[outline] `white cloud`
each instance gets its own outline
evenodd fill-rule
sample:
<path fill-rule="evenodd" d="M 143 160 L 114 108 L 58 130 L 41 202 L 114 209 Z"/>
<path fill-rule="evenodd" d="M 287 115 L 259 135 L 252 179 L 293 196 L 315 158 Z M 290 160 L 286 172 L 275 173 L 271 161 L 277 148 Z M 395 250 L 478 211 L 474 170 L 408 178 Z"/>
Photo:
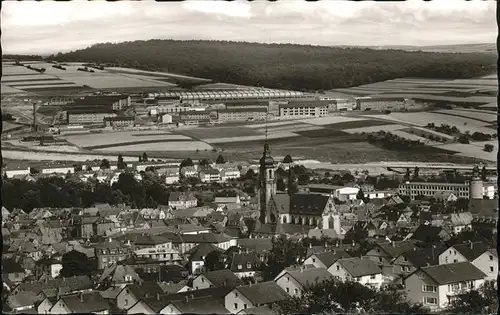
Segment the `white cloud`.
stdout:
<path fill-rule="evenodd" d="M 7 1 L 3 3 L 1 15 L 2 33 L 2 46 L 5 53 L 42 53 L 83 48 L 91 44 L 101 42 L 115 42 L 155 38 L 231 40 L 265 42 L 286 42 L 302 44 L 330 45 L 424 45 L 496 42 L 495 1 L 462 1 L 440 0 L 428 2 L 413 0 L 395 3 L 385 2 L 351 2 L 337 0 L 313 2 L 295 1 L 265 2 L 199 0 L 173 3 L 162 3 L 151 1 L 130 1 L 108 2 L 103 1 L 43 2 L 26 1 L 22 2 Z"/>

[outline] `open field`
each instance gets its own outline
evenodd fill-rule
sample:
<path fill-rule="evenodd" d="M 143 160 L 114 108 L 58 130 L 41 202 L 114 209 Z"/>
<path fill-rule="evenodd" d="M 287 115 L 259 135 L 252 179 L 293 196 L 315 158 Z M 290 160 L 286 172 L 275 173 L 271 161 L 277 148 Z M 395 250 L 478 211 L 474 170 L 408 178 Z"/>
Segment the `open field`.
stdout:
<path fill-rule="evenodd" d="M 4 84 L 1 84 L 1 93 L 4 94 L 16 94 L 25 93 L 24 91 L 14 88 Z"/>
<path fill-rule="evenodd" d="M 497 120 L 497 116 L 495 113 L 486 111 L 471 110 L 463 109 L 464 110 L 459 109 L 455 109 L 451 110 L 438 110 L 434 112 L 460 117 L 468 118 L 480 121 L 489 123 L 498 121 Z"/>
<path fill-rule="evenodd" d="M 314 125 L 320 125 L 320 126 L 336 124 L 337 123 L 341 123 L 353 121 L 363 120 L 365 118 L 358 118 L 342 116 L 329 116 L 331 117 L 312 118 L 308 118 L 301 120 L 301 122 Z"/>
<path fill-rule="evenodd" d="M 28 81 L 32 81 L 36 80 L 40 81 L 47 80 L 58 80 L 58 78 L 57 77 L 45 74 L 40 74 L 36 72 L 32 75 L 21 75 L 3 76 L 2 74 L 1 82 L 5 84 L 19 84 L 19 82 Z"/>
<path fill-rule="evenodd" d="M 240 143 L 256 141 L 262 141 L 262 142 L 266 139 L 266 135 L 257 135 L 255 136 L 250 136 L 228 137 L 222 137 L 210 139 L 205 139 L 205 143 L 206 142 L 210 144 L 231 143 L 235 142 L 236 143 Z M 277 133 L 268 134 L 267 139 L 276 139 L 289 138 L 296 137 L 297 134 L 289 132 L 275 132 Z"/>
<path fill-rule="evenodd" d="M 88 160 L 101 159 L 107 159 L 111 161 L 115 161 L 117 159 L 116 155 L 91 155 L 79 153 L 65 153 L 39 152 L 24 150 L 19 150 L 3 149 L 2 147 L 2 157 L 7 159 L 16 160 L 24 160 L 47 161 L 75 161 L 84 162 Z M 123 156 L 125 162 L 133 162 L 137 161 L 137 156 Z"/>
<path fill-rule="evenodd" d="M 390 122 L 379 120 L 370 120 L 366 119 L 368 120 L 355 120 L 343 122 L 340 122 L 329 125 L 325 125 L 325 127 L 331 127 L 337 129 L 347 129 L 364 128 L 378 126 L 382 126 L 391 124 Z"/>
<path fill-rule="evenodd" d="M 491 133 L 495 131 L 493 128 L 489 128 L 487 123 L 478 121 L 473 119 L 442 114 L 429 112 L 419 112 L 417 113 L 392 113 L 389 115 L 371 115 L 370 117 L 396 122 L 424 127 L 429 123 L 433 123 L 438 126 L 442 124 L 446 124 L 451 126 L 455 126 L 462 132 L 469 131 L 472 133 L 476 132 Z"/>
<path fill-rule="evenodd" d="M 477 142 L 469 144 L 454 143 L 452 144 L 445 144 L 437 146 L 436 147 L 447 150 L 456 152 L 456 155 L 473 158 L 476 159 L 480 159 L 490 161 L 497 161 L 498 149 L 498 142 L 495 140 L 493 144 L 495 149 L 491 152 L 487 152 L 483 151 L 484 143 L 482 142 Z"/>
<path fill-rule="evenodd" d="M 211 82 L 211 80 L 202 78 L 199 78 L 187 76 L 176 74 L 161 72 L 157 72 L 147 71 L 129 68 L 115 67 L 110 67 L 105 69 L 106 70 L 110 72 L 112 72 L 138 74 L 150 75 L 159 77 L 162 76 L 166 78 L 186 79 L 189 80 L 197 80 L 205 82 Z"/>
<path fill-rule="evenodd" d="M 270 127 L 288 125 L 292 125 L 297 124 L 298 121 L 296 120 L 284 120 L 286 121 L 271 122 L 267 123 L 268 128 Z M 254 128 L 258 129 L 267 127 L 265 123 L 260 123 L 258 124 L 251 124 L 246 127 L 250 128 Z"/>
<path fill-rule="evenodd" d="M 54 85 L 63 84 L 61 85 L 70 84 L 74 84 L 62 80 L 56 79 L 48 79 L 46 80 L 28 80 L 17 82 L 8 82 L 8 84 L 12 87 L 24 86 L 41 85 L 39 86 L 48 85 Z"/>
<path fill-rule="evenodd" d="M 170 140 L 174 141 L 183 140 L 192 140 L 188 137 L 183 135 L 174 135 L 172 134 L 168 135 L 162 134 L 137 137 L 142 133 L 138 132 L 104 132 L 102 133 L 93 133 L 81 135 L 73 135 L 62 137 L 63 138 L 79 147 L 85 148 L 90 147 L 111 145 L 109 146 L 115 146 L 118 144 L 126 145 L 128 143 L 135 143 L 139 141 L 155 141 L 162 142 Z"/>
<path fill-rule="evenodd" d="M 239 127 L 222 127 L 214 126 L 215 127 L 185 129 L 177 131 L 175 132 L 196 139 L 200 139 L 204 140 L 221 138 L 230 137 L 244 137 L 259 136 L 263 134 L 255 130 L 250 129 L 243 126 Z"/>
<path fill-rule="evenodd" d="M 341 130 L 347 133 L 354 134 L 365 132 L 366 133 L 375 133 L 379 131 L 392 132 L 398 130 L 404 129 L 406 127 L 405 126 L 397 124 L 388 124 L 384 125 L 376 126 L 347 129 L 345 129 Z"/>
<path fill-rule="evenodd" d="M 284 132 L 282 131 L 289 132 L 293 132 L 298 133 L 296 132 L 303 131 L 318 130 L 325 129 L 321 126 L 317 126 L 299 123 L 298 124 L 292 125 L 279 126 L 275 127 L 268 128 L 268 134 L 271 134 L 277 132 Z M 264 134 L 265 134 L 266 130 L 265 128 L 263 129 L 258 129 L 258 131 Z"/>
<path fill-rule="evenodd" d="M 150 152 L 159 151 L 187 151 L 206 150 L 210 150 L 213 148 L 206 143 L 199 141 L 172 141 L 174 142 L 150 143 L 135 144 L 131 145 L 115 146 L 110 147 L 96 150 L 94 151 L 103 152 L 142 152 L 146 151 Z"/>
<path fill-rule="evenodd" d="M 433 130 L 425 128 L 419 127 L 410 127 L 412 128 L 407 128 L 399 130 L 401 131 L 419 136 L 425 138 L 429 138 L 427 137 L 432 136 L 436 138 L 440 138 L 443 139 L 438 141 L 440 142 L 446 142 L 453 141 L 454 137 L 443 133 L 437 132 Z"/>

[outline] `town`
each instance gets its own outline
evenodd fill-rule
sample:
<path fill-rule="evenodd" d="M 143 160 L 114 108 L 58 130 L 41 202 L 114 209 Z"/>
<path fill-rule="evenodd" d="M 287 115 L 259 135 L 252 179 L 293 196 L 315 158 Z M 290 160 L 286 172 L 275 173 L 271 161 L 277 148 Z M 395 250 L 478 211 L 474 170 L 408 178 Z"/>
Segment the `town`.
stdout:
<path fill-rule="evenodd" d="M 180 314 L 184 313 L 249 314 L 288 314 L 299 308 L 303 314 L 311 312 L 304 299 L 319 286 L 340 286 L 352 293 L 391 296 L 394 312 L 406 308 L 426 312 L 444 309 L 461 293 L 486 287 L 495 292 L 498 269 L 498 259 L 495 247 L 498 212 L 498 193 L 492 172 L 476 166 L 469 170 L 436 173 L 416 168 L 398 176 L 340 173 L 313 171 L 295 163 L 289 155 L 280 161 L 273 158 L 271 146 L 266 141 L 259 163 L 246 168 L 226 161 L 222 155 L 215 161 L 185 159 L 179 164 L 148 161 L 146 154 L 135 164 L 102 160 L 99 165 L 77 165 L 71 170 L 32 171 L 28 174 L 4 174 L 2 218 L 3 251 L 2 260 L 4 312 L 49 314 L 72 313 Z M 334 296 L 332 310 L 347 312 L 359 310 L 377 312 L 391 306 L 367 304 L 365 299 L 341 300 Z"/>

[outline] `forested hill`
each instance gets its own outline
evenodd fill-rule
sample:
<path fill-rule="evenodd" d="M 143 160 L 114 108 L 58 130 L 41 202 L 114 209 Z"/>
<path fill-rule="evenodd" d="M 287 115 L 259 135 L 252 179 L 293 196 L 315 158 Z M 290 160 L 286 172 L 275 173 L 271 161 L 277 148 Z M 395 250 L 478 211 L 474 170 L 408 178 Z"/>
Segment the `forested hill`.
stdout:
<path fill-rule="evenodd" d="M 403 77 L 450 78 L 468 78 L 493 73 L 495 69 L 496 57 L 488 54 L 458 54 L 415 52 L 408 52 L 397 50 L 375 50 L 364 48 L 349 48 L 327 47 L 281 44 L 264 44 L 235 42 L 203 41 L 148 40 L 111 44 L 98 44 L 85 49 L 53 56 L 58 61 L 81 61 L 119 64 L 121 66 L 153 71 L 162 71 L 211 79 L 220 82 L 296 90 L 324 90 L 348 87 Z"/>

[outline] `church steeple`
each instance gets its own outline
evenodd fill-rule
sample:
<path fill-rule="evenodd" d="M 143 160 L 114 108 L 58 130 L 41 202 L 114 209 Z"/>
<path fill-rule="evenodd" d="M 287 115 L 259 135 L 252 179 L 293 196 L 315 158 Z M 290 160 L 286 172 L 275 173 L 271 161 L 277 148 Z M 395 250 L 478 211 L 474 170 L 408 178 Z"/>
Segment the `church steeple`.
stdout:
<path fill-rule="evenodd" d="M 275 166 L 275 162 L 270 153 L 269 145 L 266 140 L 264 144 L 264 149 L 263 154 L 260 160 L 259 185 L 260 216 L 260 223 L 273 223 L 271 222 L 266 222 L 266 218 L 268 213 L 268 208 L 269 202 L 272 196 L 276 194 L 276 189 Z"/>

